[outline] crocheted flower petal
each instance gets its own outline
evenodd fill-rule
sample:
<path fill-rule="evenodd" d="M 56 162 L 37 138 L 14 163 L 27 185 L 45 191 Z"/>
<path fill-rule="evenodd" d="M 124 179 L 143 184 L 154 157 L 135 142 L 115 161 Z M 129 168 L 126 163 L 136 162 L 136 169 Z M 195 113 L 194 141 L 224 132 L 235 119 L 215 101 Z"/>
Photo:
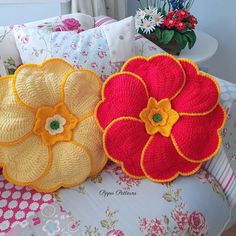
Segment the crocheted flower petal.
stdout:
<path fill-rule="evenodd" d="M 209 75 L 203 73 L 199 71 L 196 65 L 184 59 L 183 58 L 180 62 L 185 71 L 186 75 L 186 82 L 185 86 L 181 92 L 172 102 L 172 107 L 179 113 L 190 113 L 193 115 L 206 114 L 213 110 L 216 106 L 218 102 L 219 96 L 219 88 L 216 81 Z"/>
<path fill-rule="evenodd" d="M 218 151 L 220 147 L 221 141 L 221 137 L 219 133 L 224 124 L 225 118 L 225 113 L 222 107 L 218 105 L 212 112 L 204 116 L 182 116 L 173 128 L 172 133 L 172 140 L 177 150 L 181 156 L 190 161 L 195 162 L 202 162 L 211 159 Z"/>
<path fill-rule="evenodd" d="M 3 164 L 4 168 L 3 173 L 6 179 L 13 183 L 17 185 L 28 185 L 39 178 L 48 171 L 48 168 L 50 164 L 50 157 L 48 149 L 42 142 L 40 137 L 32 135 L 30 137 L 20 143 L 13 146 L 1 147 L 1 156 L 3 156 L 4 163 Z"/>
<path fill-rule="evenodd" d="M 143 149 L 150 136 L 146 132 L 144 124 L 140 120 L 130 117 L 125 118 L 121 118 L 113 121 L 106 129 L 104 135 L 104 144 L 105 150 L 110 159 L 122 165 L 122 168 L 125 173 L 132 177 L 144 177 L 144 174 L 142 170 L 140 165 L 141 155 Z"/>
<path fill-rule="evenodd" d="M 24 65 L 18 69 L 15 75 L 14 82 L 14 86 L 16 94 L 23 104 L 34 109 L 43 106 L 53 106 L 59 103 L 61 99 L 60 89 L 61 83 L 64 78 L 66 74 L 75 69 L 71 65 L 60 59 L 52 59 L 45 62 L 42 66 L 34 65 Z"/>
<path fill-rule="evenodd" d="M 174 147 L 170 138 L 167 138 L 159 134 L 158 134 L 151 138 L 145 147 L 142 154 L 142 158 L 141 162 L 142 168 L 146 176 L 150 179 L 157 182 L 168 182 L 173 180 L 179 176 L 177 175 L 182 175 L 186 176 L 194 173 L 200 168 L 201 164 L 188 162 L 177 153 Z"/>
<path fill-rule="evenodd" d="M 100 99 L 101 87 L 102 86 L 100 78 L 96 74 L 91 71 L 80 69 L 82 70 L 77 70 L 68 75 L 63 84 L 63 99 L 70 112 L 79 118 L 88 114 L 94 112 L 95 107 Z"/>
<path fill-rule="evenodd" d="M 34 125 L 34 113 L 26 109 L 18 104 L 15 98 L 12 88 L 12 78 L 4 78 L 0 79 L 0 131 L 1 129 L 0 138 L 0 145 L 5 144 L 11 142 L 15 142 L 17 141 L 26 135 L 31 133 Z"/>
<path fill-rule="evenodd" d="M 86 150 L 80 145 L 75 143 L 66 142 L 62 142 L 53 146 L 52 151 L 52 165 L 48 174 L 33 183 L 32 182 L 32 187 L 38 191 L 45 192 L 51 192 L 55 191 L 61 187 L 71 187 L 79 184 L 86 180 L 89 175 L 91 170 L 91 166 L 90 157 Z"/>
<path fill-rule="evenodd" d="M 103 100 L 97 107 L 97 118 L 100 124 L 103 129 L 113 120 L 117 118 L 126 116 L 130 116 L 138 118 L 141 111 L 146 107 L 148 100 L 148 94 L 146 86 L 144 82 L 138 77 L 129 73 L 123 72 L 122 73 L 118 73 L 113 76 L 105 83 L 103 93 Z"/>
<path fill-rule="evenodd" d="M 101 131 L 97 125 L 94 116 L 91 116 L 83 121 L 79 123 L 79 124 L 74 130 L 74 132 L 73 139 L 77 142 L 84 146 L 88 151 L 90 154 L 92 167 L 91 165 L 91 171 L 90 176 L 93 176 L 97 174 L 102 170 L 105 165 L 107 161 L 107 158 L 103 150 L 102 138 L 102 134 Z"/>
<path fill-rule="evenodd" d="M 122 70 L 132 72 L 139 76 L 143 79 L 147 86 L 150 96 L 156 98 L 158 101 L 165 98 L 172 98 L 176 96 L 176 95 L 180 93 L 185 83 L 185 74 L 181 65 L 178 60 L 173 57 L 169 55 L 157 55 L 147 59 L 143 57 L 138 57 L 130 59 L 124 66 Z"/>

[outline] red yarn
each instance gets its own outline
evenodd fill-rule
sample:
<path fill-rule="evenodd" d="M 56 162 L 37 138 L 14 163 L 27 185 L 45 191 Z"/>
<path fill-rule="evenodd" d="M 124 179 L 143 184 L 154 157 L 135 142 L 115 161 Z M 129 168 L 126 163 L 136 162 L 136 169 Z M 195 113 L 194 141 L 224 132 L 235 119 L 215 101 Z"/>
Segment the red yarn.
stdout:
<path fill-rule="evenodd" d="M 126 63 L 122 71 L 131 72 L 141 77 L 145 83 L 148 89 L 150 97 L 154 97 L 158 100 L 165 98 L 170 98 L 176 95 L 176 94 L 181 88 L 185 82 L 185 74 L 183 69 L 178 61 L 174 60 L 170 57 L 165 55 L 160 55 L 157 57 L 152 57 L 150 60 L 140 57 L 135 58 Z"/>
<path fill-rule="evenodd" d="M 122 165 L 123 170 L 132 177 L 140 178 L 145 176 L 153 181 L 162 182 L 167 182 L 173 180 L 179 175 L 189 175 L 195 173 L 201 166 L 203 162 L 210 159 L 218 152 L 221 142 L 221 138 L 219 133 L 224 124 L 225 118 L 225 112 L 218 102 L 219 98 L 219 87 L 212 77 L 199 71 L 196 65 L 189 61 L 184 59 L 178 60 L 171 56 L 162 54 L 149 58 L 137 57 L 130 60 L 125 64 L 121 72 L 110 77 L 103 87 L 102 101 L 98 105 L 96 111 L 97 120 L 104 132 L 104 147 L 107 154 L 112 160 Z M 156 126 L 166 130 L 161 132 Z M 151 117 L 156 114 L 155 119 Z M 153 131 L 155 135 L 150 135 Z"/>
<path fill-rule="evenodd" d="M 115 84 L 113 81 L 113 77 L 107 80 L 105 84 L 104 95 L 107 101 L 103 103 L 98 107 L 97 115 L 99 122 L 102 128 L 104 128 L 113 120 L 122 116 L 130 116 L 138 118 L 140 113 L 143 108 L 145 108 L 148 100 L 148 95 L 146 91 L 143 82 L 130 74 L 124 73 L 119 73 L 115 75 Z M 129 101 L 135 102 L 134 106 L 126 102 Z M 109 114 L 106 113 L 109 112 Z"/>

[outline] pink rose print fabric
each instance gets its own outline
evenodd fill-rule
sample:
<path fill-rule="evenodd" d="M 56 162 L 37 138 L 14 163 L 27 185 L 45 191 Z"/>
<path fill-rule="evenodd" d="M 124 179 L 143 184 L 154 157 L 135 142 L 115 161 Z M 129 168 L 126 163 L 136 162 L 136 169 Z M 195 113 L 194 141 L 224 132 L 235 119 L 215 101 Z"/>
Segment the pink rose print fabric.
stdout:
<path fill-rule="evenodd" d="M 60 32 L 71 31 L 79 33 L 85 30 L 90 29 L 94 27 L 94 21 L 93 17 L 80 13 L 76 13 L 47 19 L 31 23 L 29 23 L 19 26 L 15 25 L 13 28 L 8 31 L 7 35 L 1 35 L 1 28 L 0 26 L 0 50 L 2 45 L 1 42 L 1 36 L 6 37 L 10 40 L 4 40 L 5 47 L 4 48 L 6 52 L 6 48 L 10 48 L 13 54 L 5 57 L 9 58 L 6 65 L 4 58 L 4 63 L 7 70 L 8 70 L 8 74 L 13 74 L 17 66 L 22 62 L 23 64 L 30 63 L 40 64 L 45 60 L 51 58 L 51 53 L 50 40 L 52 32 Z M 7 37 L 11 35 L 10 39 Z M 14 64 L 14 70 L 12 69 Z M 6 45 L 7 41 L 9 43 Z M 9 47 L 5 46 L 9 45 Z M 2 50 L 1 53 L 2 56 Z M 11 58 L 8 57 L 11 56 Z"/>
<path fill-rule="evenodd" d="M 132 235 L 155 236 L 179 236 L 186 235 L 197 236 L 218 235 L 227 221 L 230 214 L 227 201 L 220 196 L 213 190 L 210 182 L 202 182 L 196 174 L 187 178 L 181 178 L 168 184 L 157 184 L 147 180 L 136 180 L 139 182 L 132 182 L 132 179 L 124 174 L 119 165 L 109 162 L 104 171 L 97 176 L 89 179 L 81 185 L 68 189 L 61 189 L 54 193 L 55 201 L 54 203 L 41 208 L 41 210 L 33 215 L 28 217 L 25 221 L 19 224 L 10 231 L 6 236 L 39 236 L 43 235 L 56 236 L 66 235 L 103 236 L 128 236 Z M 207 199 L 211 199 L 211 205 Z M 214 181 L 212 175 L 210 180 Z"/>
<path fill-rule="evenodd" d="M 201 212 L 198 212 L 194 211 L 194 213 L 193 211 L 189 217 L 188 222 L 188 223 L 192 230 L 195 235 L 199 235 L 202 234 L 207 233 L 207 224 L 206 220 L 204 216 Z"/>
<path fill-rule="evenodd" d="M 107 236 L 125 236 L 125 234 L 120 230 L 113 230 L 109 231 L 106 235 Z"/>
<path fill-rule="evenodd" d="M 57 57 L 62 58 L 66 60 L 76 68 L 84 68 L 89 69 L 93 71 L 99 75 L 102 79 L 104 81 L 113 73 L 119 72 L 124 62 L 112 62 L 112 56 L 110 52 L 105 34 L 101 28 L 96 28 L 83 32 L 79 33 L 71 31 L 69 32 L 56 32 L 52 33 L 51 40 L 51 53 L 52 57 Z"/>
<path fill-rule="evenodd" d="M 80 23 L 79 20 L 78 20 L 74 18 L 67 18 L 69 19 L 65 19 L 61 22 L 62 23 L 57 25 L 53 28 L 53 32 L 64 31 L 77 31 L 75 32 L 79 33 L 85 30 L 82 28 Z"/>
<path fill-rule="evenodd" d="M 52 194 L 45 194 L 39 193 L 35 191 L 28 187 L 16 186 L 6 181 L 2 175 L 0 175 L 0 235 L 4 235 L 7 232 L 13 227 L 19 223 L 22 222 L 30 216 L 39 211 L 43 207 L 54 202 Z"/>

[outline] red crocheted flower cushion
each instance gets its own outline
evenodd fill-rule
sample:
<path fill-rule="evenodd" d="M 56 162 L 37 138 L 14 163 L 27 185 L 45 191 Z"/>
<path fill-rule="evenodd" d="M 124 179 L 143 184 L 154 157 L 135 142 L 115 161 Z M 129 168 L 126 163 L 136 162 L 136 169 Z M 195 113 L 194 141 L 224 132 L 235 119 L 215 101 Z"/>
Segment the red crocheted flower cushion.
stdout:
<path fill-rule="evenodd" d="M 104 133 L 103 136 L 105 150 L 110 159 L 118 163 L 122 166 L 124 172 L 135 178 L 141 178 L 146 177 L 154 181 L 161 182 L 167 182 L 173 180 L 179 175 L 187 176 L 193 174 L 201 167 L 202 163 L 212 158 L 219 150 L 221 143 L 220 131 L 224 124 L 225 120 L 225 113 L 222 107 L 219 103 L 219 87 L 215 80 L 209 75 L 199 71 L 198 67 L 190 61 L 185 59 L 176 59 L 170 55 L 163 54 L 152 57 L 148 59 L 143 57 L 136 57 L 129 60 L 123 67 L 121 72 L 111 76 L 106 82 L 103 87 L 102 96 L 102 101 L 97 105 L 96 114 L 98 122 Z"/>

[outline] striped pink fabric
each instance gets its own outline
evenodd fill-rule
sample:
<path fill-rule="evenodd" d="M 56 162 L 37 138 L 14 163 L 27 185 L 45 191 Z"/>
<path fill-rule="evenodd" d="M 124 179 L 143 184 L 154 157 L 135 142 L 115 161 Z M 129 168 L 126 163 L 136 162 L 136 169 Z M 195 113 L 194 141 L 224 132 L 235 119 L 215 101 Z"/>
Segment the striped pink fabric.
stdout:
<path fill-rule="evenodd" d="M 228 159 L 223 148 L 222 148 L 216 157 L 215 157 L 210 161 L 208 161 L 204 167 L 210 173 L 216 178 L 222 187 L 230 206 L 232 206 L 236 204 L 236 182 L 234 174 L 232 169 L 228 161 Z"/>
<path fill-rule="evenodd" d="M 106 16 L 101 16 L 103 17 L 96 17 L 95 20 L 95 27 L 100 27 L 98 26 L 109 24 L 117 21 L 115 20 L 110 17 Z"/>
<path fill-rule="evenodd" d="M 100 17 L 96 17 L 95 20 L 95 27 L 97 27 L 108 24 L 116 22 L 117 21 L 113 19 L 110 17 L 106 16 L 102 16 Z M 139 34 L 136 34 L 135 39 L 136 40 L 143 38 L 143 36 Z"/>

